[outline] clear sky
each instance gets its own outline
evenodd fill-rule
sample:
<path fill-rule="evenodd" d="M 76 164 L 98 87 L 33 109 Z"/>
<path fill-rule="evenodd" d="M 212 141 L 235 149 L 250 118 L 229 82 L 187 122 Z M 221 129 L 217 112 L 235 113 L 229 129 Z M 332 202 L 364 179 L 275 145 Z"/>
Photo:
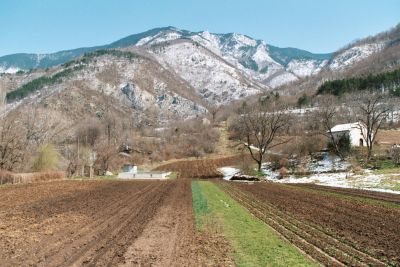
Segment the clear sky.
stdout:
<path fill-rule="evenodd" d="M 0 0 L 0 55 L 22 52 L 46 53 L 86 46 L 102 45 L 134 33 L 141 32 L 155 27 L 172 26 L 193 31 L 207 30 L 218 33 L 236 32 L 245 34 L 279 47 L 294 47 L 321 53 L 334 51 L 351 41 L 389 29 L 400 22 L 400 0 L 241 0 L 129 0 Z"/>

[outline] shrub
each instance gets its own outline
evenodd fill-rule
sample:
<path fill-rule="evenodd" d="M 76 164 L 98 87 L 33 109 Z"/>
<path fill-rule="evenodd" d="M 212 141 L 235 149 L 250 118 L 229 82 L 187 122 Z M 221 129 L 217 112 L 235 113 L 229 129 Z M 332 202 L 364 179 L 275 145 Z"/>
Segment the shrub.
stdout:
<path fill-rule="evenodd" d="M 395 147 L 391 148 L 390 152 L 390 156 L 394 164 L 399 165 L 400 163 L 400 147 L 398 146 L 393 146 Z"/>
<path fill-rule="evenodd" d="M 9 172 L 10 171 L 0 170 L 0 184 L 14 183 L 13 182 L 13 173 Z"/>
<path fill-rule="evenodd" d="M 351 151 L 351 145 L 350 138 L 349 136 L 344 134 L 345 135 L 341 135 L 335 140 L 337 143 L 338 149 L 341 155 L 342 155 L 345 157 L 349 155 Z M 328 144 L 328 150 L 335 153 L 337 152 L 333 143 L 330 141 Z"/>
<path fill-rule="evenodd" d="M 46 144 L 39 147 L 37 154 L 37 155 L 34 160 L 33 169 L 38 172 L 43 171 L 52 171 L 57 169 L 59 162 L 59 157 L 58 153 L 54 147 L 54 146 L 50 144 Z"/>

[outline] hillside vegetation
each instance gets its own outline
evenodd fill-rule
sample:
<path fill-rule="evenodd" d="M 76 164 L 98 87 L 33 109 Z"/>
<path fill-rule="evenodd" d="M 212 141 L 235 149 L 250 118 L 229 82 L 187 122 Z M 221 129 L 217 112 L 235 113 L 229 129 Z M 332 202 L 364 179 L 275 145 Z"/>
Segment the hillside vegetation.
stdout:
<path fill-rule="evenodd" d="M 137 58 L 137 55 L 131 52 L 126 51 L 112 50 L 99 50 L 94 52 L 85 54 L 84 56 L 78 59 L 70 61 L 62 65 L 64 68 L 63 70 L 51 76 L 42 76 L 31 81 L 21 86 L 15 90 L 10 92 L 6 96 L 7 102 L 10 102 L 24 98 L 33 93 L 42 89 L 46 86 L 57 84 L 62 82 L 64 78 L 70 77 L 73 73 L 82 69 L 92 60 L 93 60 L 97 57 L 105 55 L 110 55 L 116 57 L 125 58 L 131 61 L 135 58 Z"/>
<path fill-rule="evenodd" d="M 372 90 L 389 91 L 391 95 L 400 96 L 400 69 L 389 72 L 373 75 L 371 74 L 367 76 L 328 81 L 324 82 L 318 89 L 317 94 L 332 94 L 338 96 L 342 95 L 346 93 L 351 93 L 362 90 Z"/>

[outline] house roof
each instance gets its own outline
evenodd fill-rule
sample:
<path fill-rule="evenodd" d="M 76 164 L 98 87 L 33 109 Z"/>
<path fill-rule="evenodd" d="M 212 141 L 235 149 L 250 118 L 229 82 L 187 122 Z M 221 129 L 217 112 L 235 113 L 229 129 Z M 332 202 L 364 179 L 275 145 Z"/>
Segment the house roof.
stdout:
<path fill-rule="evenodd" d="M 331 132 L 337 132 L 350 131 L 352 129 L 359 129 L 360 127 L 360 123 L 358 122 L 354 123 L 342 124 L 339 124 L 335 126 L 331 129 Z"/>

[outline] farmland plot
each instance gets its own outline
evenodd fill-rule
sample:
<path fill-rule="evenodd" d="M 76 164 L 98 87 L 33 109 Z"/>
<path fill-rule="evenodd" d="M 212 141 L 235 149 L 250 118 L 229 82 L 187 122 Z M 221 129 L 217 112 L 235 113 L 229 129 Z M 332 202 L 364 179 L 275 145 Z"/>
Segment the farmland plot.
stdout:
<path fill-rule="evenodd" d="M 177 263 L 183 266 L 194 265 L 204 265 L 205 256 L 219 258 L 217 249 L 212 248 L 213 243 L 202 240 L 193 229 L 194 223 L 191 199 L 190 180 L 160 181 L 61 181 L 26 185 L 0 187 L 0 266 L 116 266 L 120 265 L 139 266 L 147 265 L 158 266 L 172 266 Z M 211 250 L 206 247 L 199 244 L 211 244 Z"/>
<path fill-rule="evenodd" d="M 220 186 L 235 199 L 247 208 L 256 216 L 280 233 L 298 247 L 324 265 L 335 266 L 385 266 L 389 265 L 400 266 L 400 226 L 399 222 L 400 216 L 400 209 L 395 202 L 385 203 L 386 202 L 371 204 L 367 199 L 364 203 L 359 198 L 353 199 L 345 194 L 341 197 L 324 194 L 320 192 L 312 192 L 297 187 L 272 184 L 265 184 L 261 183 L 252 185 L 236 183 L 220 182 Z"/>

